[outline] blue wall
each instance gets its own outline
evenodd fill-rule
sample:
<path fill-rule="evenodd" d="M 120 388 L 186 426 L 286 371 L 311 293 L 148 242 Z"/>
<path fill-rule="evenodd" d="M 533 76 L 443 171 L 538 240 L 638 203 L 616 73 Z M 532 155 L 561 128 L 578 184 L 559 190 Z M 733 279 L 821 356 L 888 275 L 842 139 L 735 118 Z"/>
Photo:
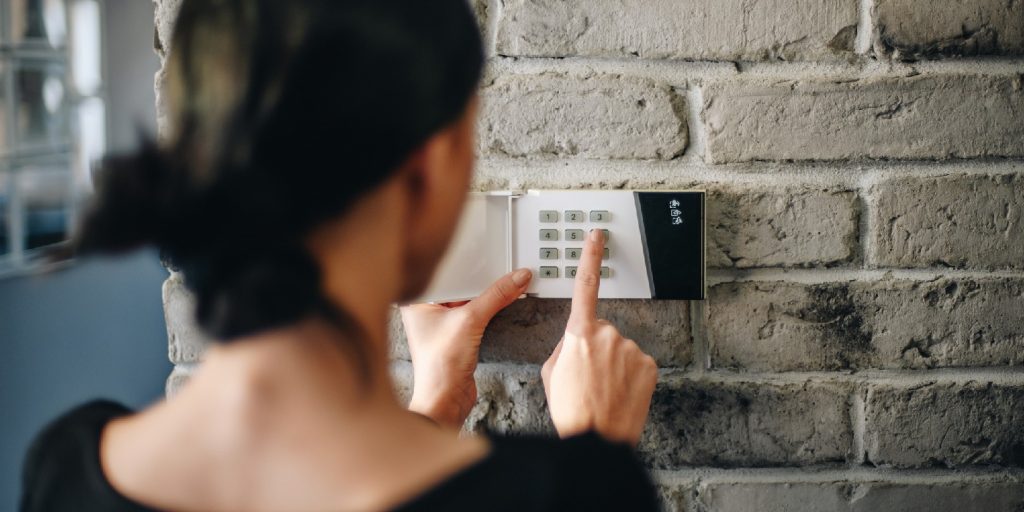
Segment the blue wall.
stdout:
<path fill-rule="evenodd" d="M 143 252 L 123 259 L 85 262 L 54 274 L 0 281 L 0 409 L 4 418 L 0 423 L 0 510 L 14 510 L 20 487 L 20 469 L 24 452 L 33 436 L 47 421 L 77 404 L 96 397 L 112 398 L 133 407 L 142 406 L 162 396 L 164 382 L 171 368 L 167 358 L 167 342 L 161 303 L 161 284 L 167 273 L 152 252 Z"/>
<path fill-rule="evenodd" d="M 15 510 L 20 487 L 20 469 L 24 452 L 34 434 L 49 420 L 76 404 L 97 397 L 111 398 L 138 408 L 162 396 L 164 382 L 171 368 L 167 358 L 167 342 L 161 304 L 161 284 L 167 274 L 153 252 L 141 252 L 121 259 L 83 262 L 53 274 L 0 280 L 0 510 Z M 107 78 L 108 147 L 120 151 L 134 146 L 139 125 L 151 132 L 155 129 L 153 78 L 159 63 L 151 49 L 153 38 L 153 3 L 147 0 L 105 0 L 105 74 Z"/>

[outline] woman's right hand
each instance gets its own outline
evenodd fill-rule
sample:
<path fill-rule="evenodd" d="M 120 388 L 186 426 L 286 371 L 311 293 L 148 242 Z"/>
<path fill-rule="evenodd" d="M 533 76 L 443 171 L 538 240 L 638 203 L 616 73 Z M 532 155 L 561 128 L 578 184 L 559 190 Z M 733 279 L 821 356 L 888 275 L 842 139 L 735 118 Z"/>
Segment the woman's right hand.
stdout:
<path fill-rule="evenodd" d="M 596 318 L 596 307 L 600 282 L 600 269 L 604 243 L 602 230 L 592 230 L 588 235 L 577 271 L 570 315 L 564 336 L 542 368 L 542 376 L 552 421 L 559 435 L 563 438 L 593 430 L 610 440 L 637 445 L 645 423 L 658 376 L 656 361 L 643 352 L 633 340 L 624 338 L 611 322 Z"/>

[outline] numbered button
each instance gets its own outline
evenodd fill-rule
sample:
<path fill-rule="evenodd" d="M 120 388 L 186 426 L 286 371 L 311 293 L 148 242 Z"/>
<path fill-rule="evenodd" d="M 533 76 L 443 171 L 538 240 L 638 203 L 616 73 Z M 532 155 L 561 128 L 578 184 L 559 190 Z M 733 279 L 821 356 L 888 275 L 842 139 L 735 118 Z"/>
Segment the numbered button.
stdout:
<path fill-rule="evenodd" d="M 557 248 L 540 248 L 540 259 L 545 260 L 549 260 L 558 259 L 558 254 L 559 252 Z"/>
<path fill-rule="evenodd" d="M 601 231 L 603 232 L 604 236 L 604 241 L 607 242 L 610 238 L 610 233 L 608 229 L 602 229 Z"/>
<path fill-rule="evenodd" d="M 608 260 L 610 256 L 610 251 L 608 247 L 605 247 L 603 251 L 603 255 L 602 259 L 604 260 Z"/>
<path fill-rule="evenodd" d="M 600 276 L 602 279 L 611 277 L 611 271 L 609 267 L 604 267 L 604 266 L 600 268 Z"/>
<path fill-rule="evenodd" d="M 578 267 L 574 266 L 569 266 L 565 267 L 565 277 L 568 278 L 575 278 L 576 276 Z"/>
<path fill-rule="evenodd" d="M 558 234 L 558 230 L 554 229 L 540 229 L 540 241 L 556 241 L 559 239 Z"/>
<path fill-rule="evenodd" d="M 565 251 L 567 259 L 574 260 L 579 260 L 581 256 L 582 252 L 582 248 L 566 248 Z"/>
<path fill-rule="evenodd" d="M 542 278 L 557 278 L 559 274 L 558 267 L 550 266 L 544 266 L 539 268 L 539 276 Z"/>
<path fill-rule="evenodd" d="M 564 212 L 566 222 L 584 222 L 584 212 L 576 210 L 568 210 Z"/>
<path fill-rule="evenodd" d="M 584 238 L 584 231 L 580 229 L 569 229 L 565 231 L 565 241 L 582 241 Z"/>
<path fill-rule="evenodd" d="M 558 211 L 539 211 L 539 221 L 543 223 L 552 223 L 558 221 Z"/>
<path fill-rule="evenodd" d="M 610 215 L 608 211 L 597 210 L 593 211 L 590 211 L 589 217 L 591 222 L 606 222 L 610 220 Z"/>

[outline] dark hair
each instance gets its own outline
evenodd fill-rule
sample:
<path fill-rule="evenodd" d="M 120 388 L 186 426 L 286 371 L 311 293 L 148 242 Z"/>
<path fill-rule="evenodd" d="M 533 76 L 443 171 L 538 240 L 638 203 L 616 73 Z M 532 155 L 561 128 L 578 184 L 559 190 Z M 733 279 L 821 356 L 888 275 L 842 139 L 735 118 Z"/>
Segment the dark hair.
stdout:
<path fill-rule="evenodd" d="M 79 252 L 120 251 L 148 244 L 158 245 L 168 264 L 182 271 L 187 285 L 195 292 L 199 325 L 219 340 L 227 340 L 300 320 L 311 314 L 340 315 L 322 295 L 320 269 L 302 243 L 311 229 L 339 215 L 361 195 L 380 185 L 401 162 L 431 135 L 459 118 L 473 95 L 482 71 L 483 55 L 477 25 L 466 0 L 185 0 L 181 7 L 166 67 L 165 93 L 169 127 L 164 144 L 147 143 L 136 154 L 106 159 L 97 173 L 97 196 L 80 229 Z"/>

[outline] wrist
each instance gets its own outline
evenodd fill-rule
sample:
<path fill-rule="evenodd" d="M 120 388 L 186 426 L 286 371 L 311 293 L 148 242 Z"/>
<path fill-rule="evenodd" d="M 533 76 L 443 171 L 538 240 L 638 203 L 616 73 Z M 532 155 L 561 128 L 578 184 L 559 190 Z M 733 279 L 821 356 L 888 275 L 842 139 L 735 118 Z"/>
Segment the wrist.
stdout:
<path fill-rule="evenodd" d="M 458 407 L 453 401 L 445 400 L 438 397 L 426 397 L 418 395 L 415 391 L 408 407 L 409 410 L 429 418 L 442 427 L 461 429 L 465 419 Z"/>

